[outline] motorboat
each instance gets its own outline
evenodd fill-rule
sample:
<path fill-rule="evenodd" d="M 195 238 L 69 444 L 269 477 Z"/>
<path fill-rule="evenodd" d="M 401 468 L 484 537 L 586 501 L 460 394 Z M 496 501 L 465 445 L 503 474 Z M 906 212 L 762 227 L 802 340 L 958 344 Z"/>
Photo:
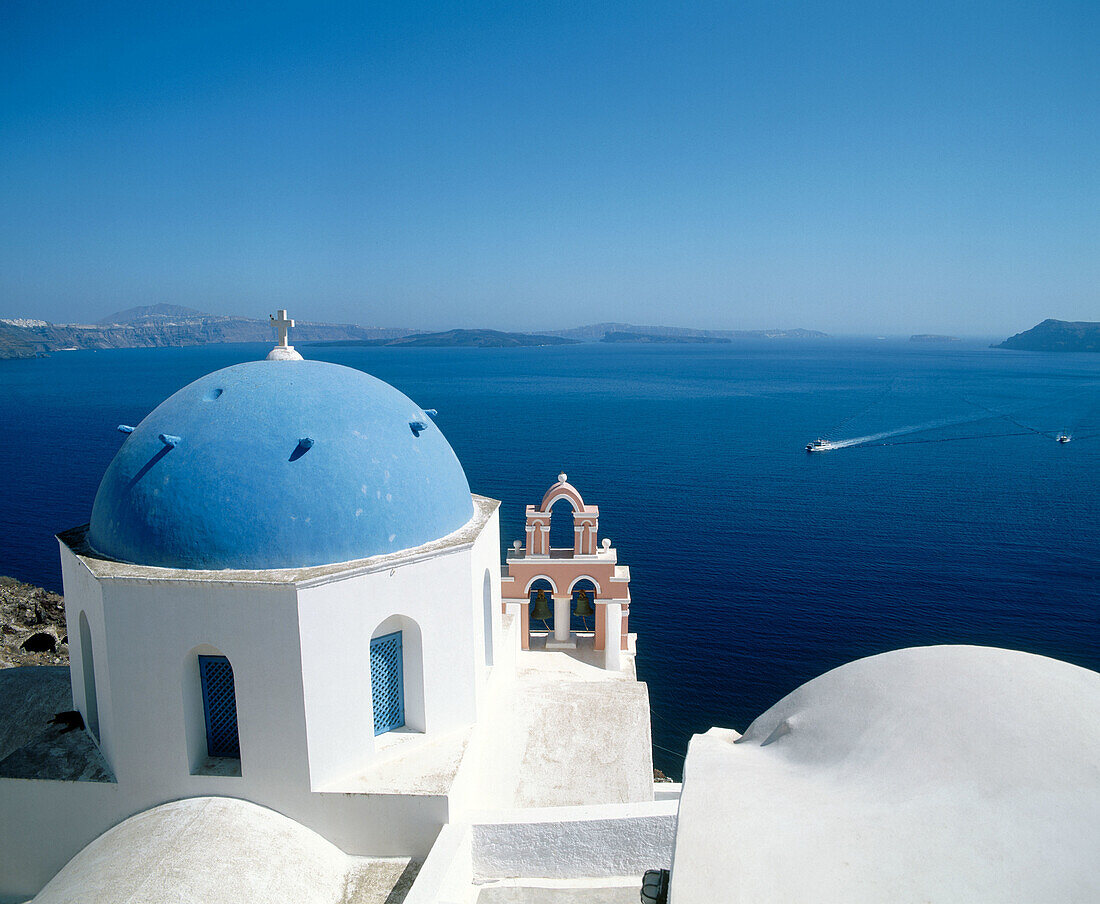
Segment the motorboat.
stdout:
<path fill-rule="evenodd" d="M 1070 442 L 1071 438 L 1068 434 L 1062 433 L 1057 438 L 1057 442 L 1062 443 L 1066 443 Z"/>

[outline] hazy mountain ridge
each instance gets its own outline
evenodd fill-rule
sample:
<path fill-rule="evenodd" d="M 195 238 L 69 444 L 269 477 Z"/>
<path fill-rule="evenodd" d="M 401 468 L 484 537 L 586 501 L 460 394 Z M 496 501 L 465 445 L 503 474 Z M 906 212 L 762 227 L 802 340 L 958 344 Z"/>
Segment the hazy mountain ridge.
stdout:
<path fill-rule="evenodd" d="M 708 336 L 661 335 L 657 334 L 617 331 L 611 331 L 606 333 L 600 341 L 604 343 L 648 343 L 671 344 L 730 344 L 732 340 L 724 337 Z"/>
<path fill-rule="evenodd" d="M 114 313 L 96 322 L 98 326 L 130 326 L 174 322 L 190 322 L 215 316 L 191 308 L 168 304 L 158 304 L 149 306 L 141 306 Z"/>
<path fill-rule="evenodd" d="M 93 324 L 55 324 L 26 319 L 17 323 L 0 321 L 0 358 L 30 357 L 59 350 L 181 346 L 226 343 L 274 342 L 274 330 L 269 320 L 211 314 L 179 305 L 158 304 L 130 308 L 110 315 Z M 736 339 L 814 339 L 828 336 L 815 330 L 702 330 L 663 326 L 642 326 L 608 322 L 566 329 L 526 333 L 479 329 L 459 329 L 430 333 L 420 330 L 297 321 L 291 335 L 291 343 L 332 343 L 362 345 L 398 345 L 408 347 L 533 347 L 591 341 L 632 342 L 726 342 Z"/>
<path fill-rule="evenodd" d="M 537 347 L 542 346 L 576 344 L 578 340 L 544 334 L 531 334 L 482 329 L 456 329 L 448 331 L 407 335 L 395 338 L 366 340 L 343 340 L 312 343 L 323 347 L 342 346 L 432 347 Z"/>
<path fill-rule="evenodd" d="M 647 341 L 652 341 L 657 337 L 673 337 L 719 339 L 808 339 L 827 338 L 828 334 L 815 330 L 799 329 L 741 330 L 709 330 L 653 325 L 640 325 L 617 322 L 604 322 L 562 330 L 541 330 L 541 334 L 559 336 L 587 341 L 601 341 L 609 333 L 622 333 L 650 337 Z"/>
<path fill-rule="evenodd" d="M 275 342 L 274 329 L 269 320 L 213 315 L 174 305 L 156 305 L 134 308 L 113 314 L 92 325 L 54 324 L 26 327 L 0 322 L 0 358 L 28 357 L 65 349 L 93 349 L 203 345 L 217 343 Z M 364 327 L 353 324 L 332 324 L 297 321 L 291 337 L 292 342 L 350 339 L 385 339 L 411 335 L 414 331 L 402 328 L 382 328 Z"/>
<path fill-rule="evenodd" d="M 1069 352 L 1100 352 L 1100 322 L 1069 322 L 1048 318 L 1029 330 L 1019 333 L 992 347 L 1019 350 Z"/>

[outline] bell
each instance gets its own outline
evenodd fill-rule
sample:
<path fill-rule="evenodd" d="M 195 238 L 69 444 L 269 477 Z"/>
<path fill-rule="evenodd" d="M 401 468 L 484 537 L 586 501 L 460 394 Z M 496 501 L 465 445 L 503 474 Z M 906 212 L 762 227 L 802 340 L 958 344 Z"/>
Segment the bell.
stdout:
<path fill-rule="evenodd" d="M 545 621 L 553 617 L 544 590 L 538 589 L 533 609 L 530 615 L 530 619 Z"/>
<path fill-rule="evenodd" d="M 574 614 L 579 617 L 592 617 L 595 613 L 589 601 L 586 591 L 581 590 L 578 595 L 574 611 Z"/>

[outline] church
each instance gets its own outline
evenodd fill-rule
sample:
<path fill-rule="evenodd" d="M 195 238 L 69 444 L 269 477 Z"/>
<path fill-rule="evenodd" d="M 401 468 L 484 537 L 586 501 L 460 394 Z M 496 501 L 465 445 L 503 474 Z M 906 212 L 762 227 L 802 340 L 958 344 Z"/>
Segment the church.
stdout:
<path fill-rule="evenodd" d="M 527 511 L 525 531 L 502 558 L 497 501 L 476 494 L 434 416 L 393 387 L 355 369 L 304 359 L 289 343 L 290 318 L 278 312 L 279 342 L 265 359 L 217 370 L 180 389 L 136 425 L 119 425 L 120 447 L 99 485 L 88 523 L 59 534 L 71 667 L 8 669 L 0 682 L 0 902 L 444 902 L 620 902 L 809 901 L 1096 900 L 1100 882 L 1091 858 L 1100 835 L 1100 675 L 1029 654 L 959 646 L 898 651 L 843 666 L 788 695 L 745 732 L 715 728 L 691 741 L 683 784 L 654 783 L 648 694 L 634 667 L 647 642 L 630 632 L 630 570 L 600 531 L 599 509 L 562 473 Z M 564 500 L 572 511 L 573 547 L 550 548 L 551 509 Z"/>

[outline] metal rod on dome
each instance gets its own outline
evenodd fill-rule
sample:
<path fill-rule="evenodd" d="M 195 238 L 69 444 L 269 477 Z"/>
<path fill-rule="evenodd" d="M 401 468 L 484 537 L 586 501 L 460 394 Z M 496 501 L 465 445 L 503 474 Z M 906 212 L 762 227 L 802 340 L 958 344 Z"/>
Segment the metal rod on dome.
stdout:
<path fill-rule="evenodd" d="M 314 446 L 315 442 L 311 437 L 304 437 L 299 439 L 298 444 L 292 452 L 288 460 L 292 462 L 299 459 Z"/>

